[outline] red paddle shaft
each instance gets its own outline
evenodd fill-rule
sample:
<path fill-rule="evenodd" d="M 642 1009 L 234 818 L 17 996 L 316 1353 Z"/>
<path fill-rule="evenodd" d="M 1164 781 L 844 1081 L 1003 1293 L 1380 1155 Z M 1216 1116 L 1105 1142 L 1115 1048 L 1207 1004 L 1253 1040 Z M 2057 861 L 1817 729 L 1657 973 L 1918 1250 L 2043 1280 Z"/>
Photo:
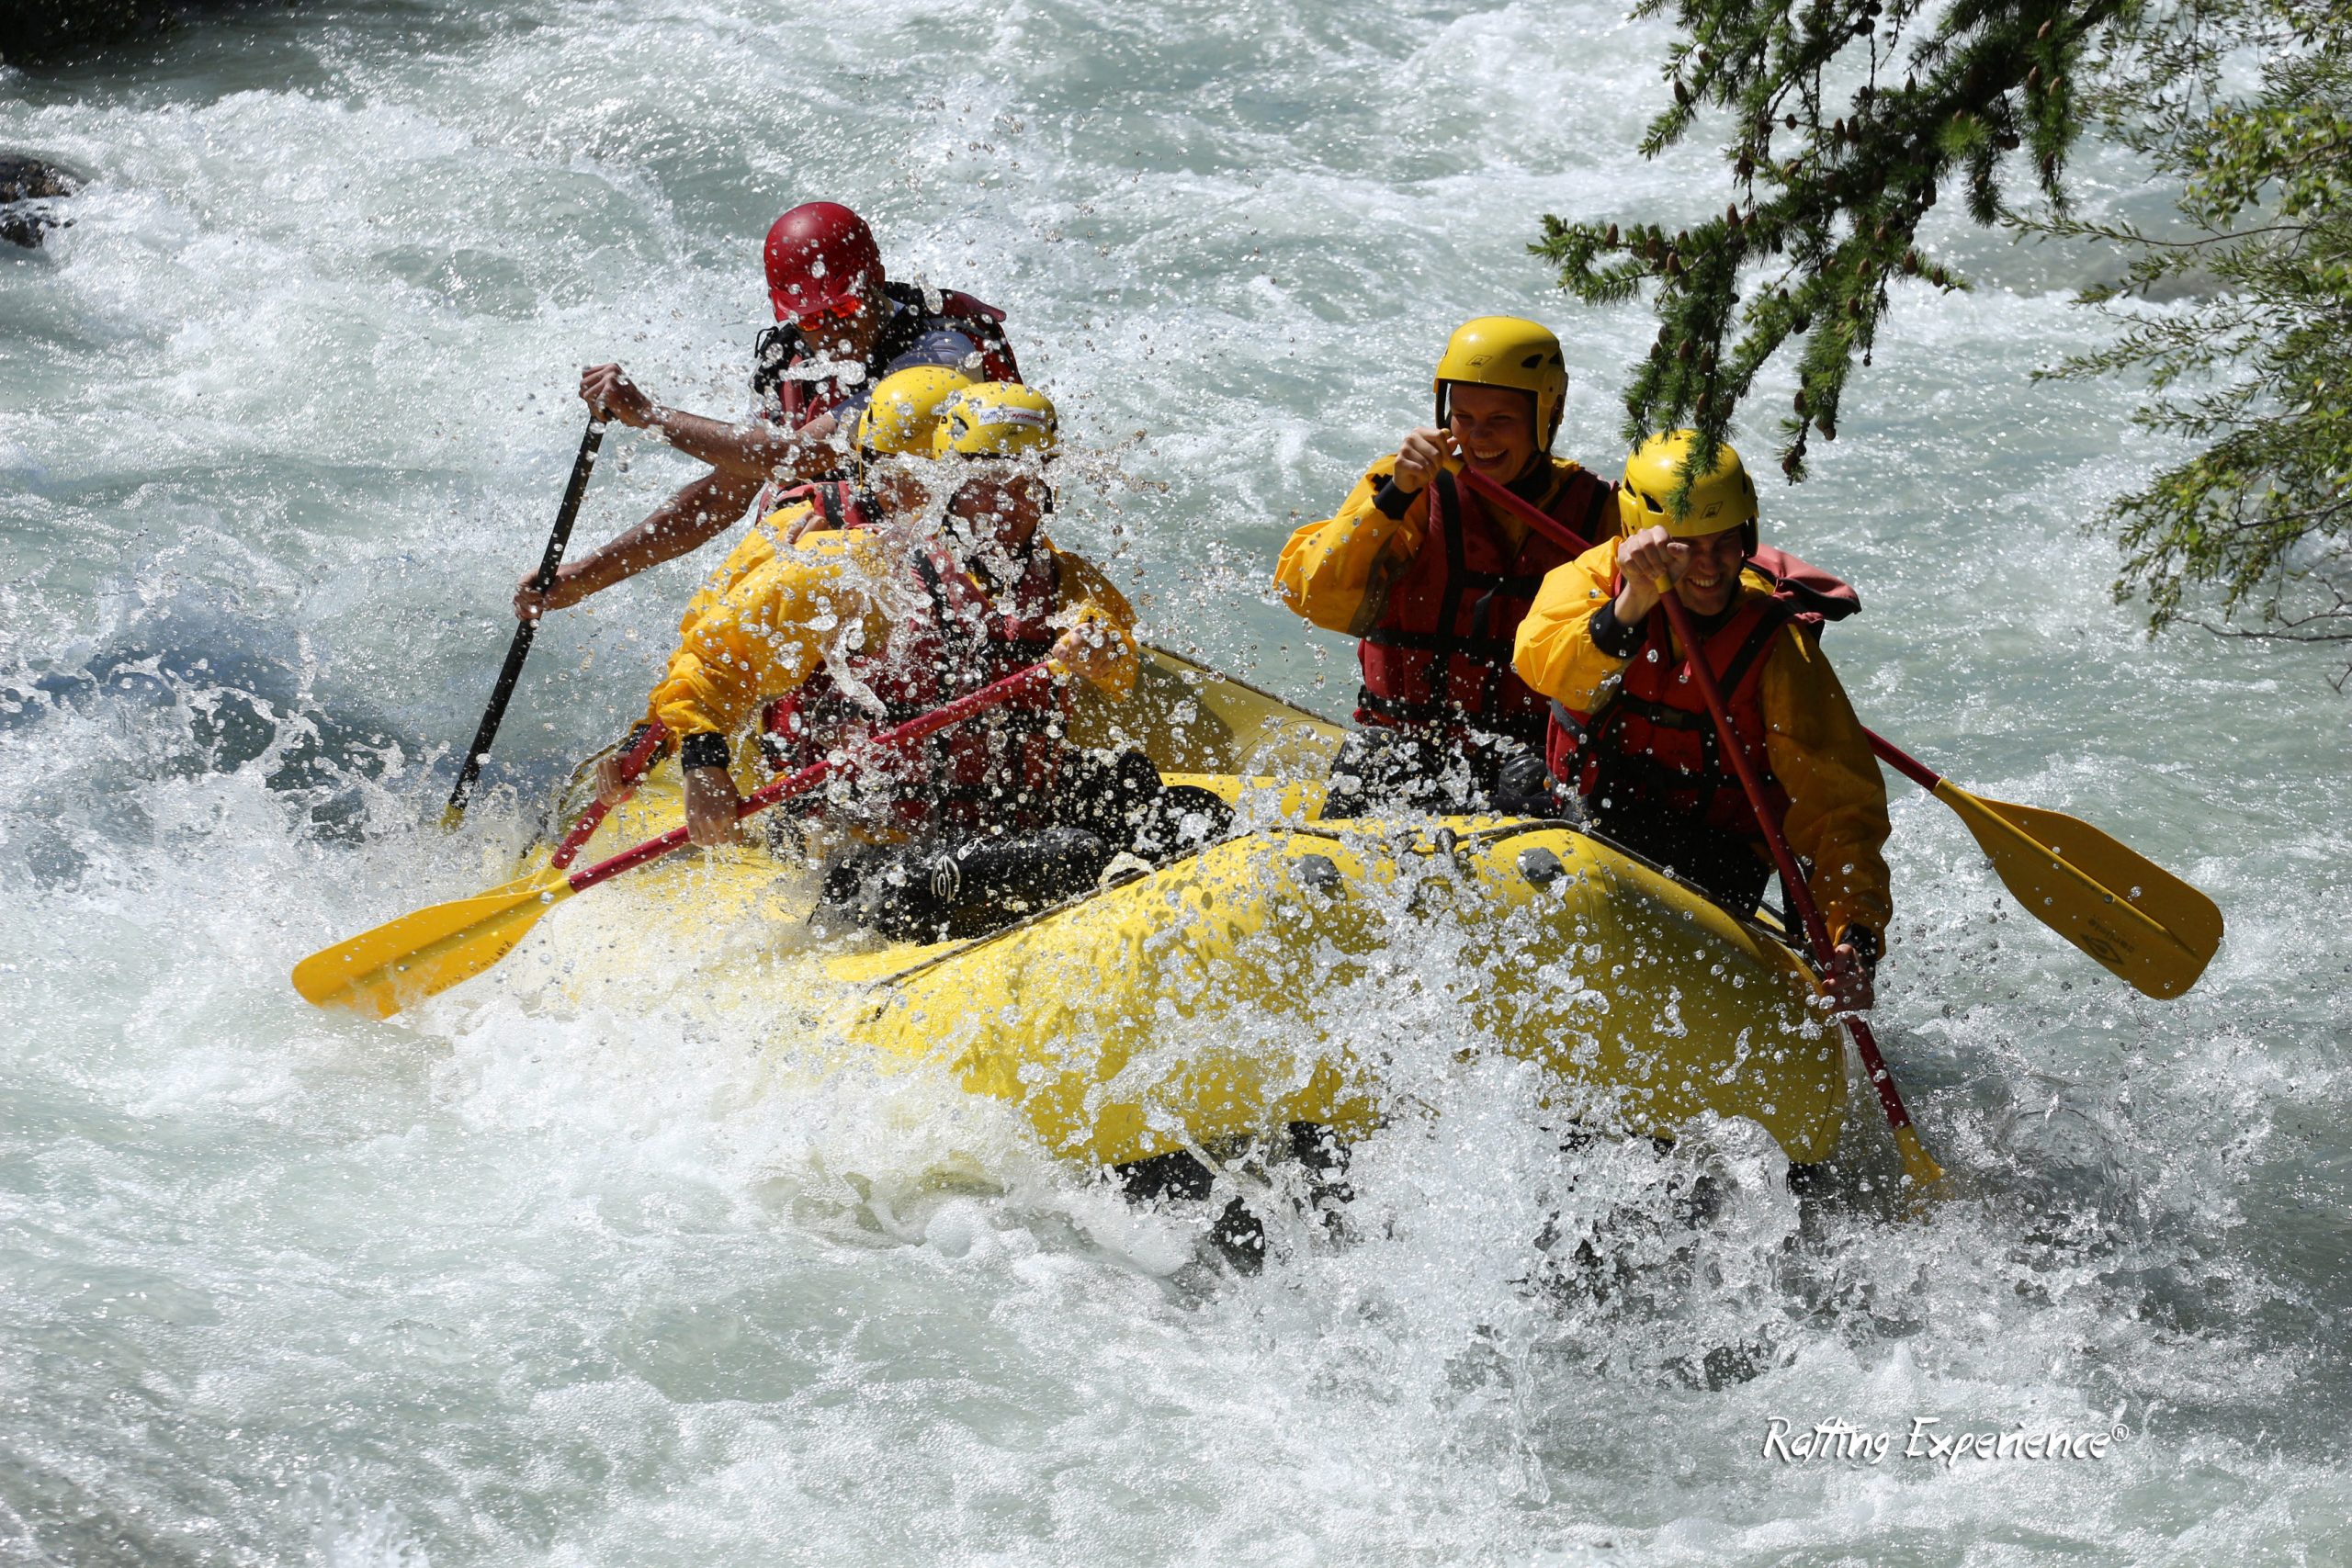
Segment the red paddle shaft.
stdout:
<path fill-rule="evenodd" d="M 1502 507 L 1565 548 L 1580 553 L 1590 547 L 1566 526 L 1522 498 L 1486 478 L 1464 468 L 1456 477 L 1485 501 Z M 1877 734 L 1864 730 L 1873 750 L 1881 760 L 1931 794 L 1942 777 Z"/>
<path fill-rule="evenodd" d="M 567 869 L 601 824 L 610 808 L 601 798 L 592 802 L 572 826 L 548 861 L 550 869 Z M 649 725 L 620 762 L 624 782 L 633 784 L 642 776 L 667 734 L 665 728 L 658 724 Z"/>
<path fill-rule="evenodd" d="M 1556 519 L 1503 486 L 1465 467 L 1457 471 L 1454 478 L 1487 502 L 1501 506 L 1564 548 L 1580 555 L 1591 546 Z"/>
<path fill-rule="evenodd" d="M 876 748 L 897 748 L 910 745 L 985 710 L 1017 698 L 1053 680 L 1052 665 L 1041 662 L 1005 677 L 874 738 L 867 745 Z M 688 830 L 683 826 L 571 874 L 566 882 L 576 893 L 673 852 L 688 843 Z M 842 767 L 854 765 L 854 759 L 838 764 L 829 758 L 767 784 L 739 804 L 737 818 L 740 821 L 823 783 Z"/>
<path fill-rule="evenodd" d="M 1796 911 L 1816 964 L 1827 975 L 1836 966 L 1835 947 L 1778 822 L 1768 807 L 1763 786 L 1733 727 L 1723 695 L 1703 657 L 1683 606 L 1671 587 L 1661 592 L 1660 604 L 1685 651 L 1687 665 L 1699 685 L 1740 784 L 1757 815 L 1792 908 Z M 1867 1023 L 1859 1017 L 1849 1013 L 1842 1018 L 1877 1093 L 1890 1128 L 1900 1130 L 1913 1123 Z"/>
<path fill-rule="evenodd" d="M 1924 790 L 1932 795 L 1943 781 L 1942 776 L 1901 750 L 1874 732 L 1864 730 L 1876 756 Z"/>

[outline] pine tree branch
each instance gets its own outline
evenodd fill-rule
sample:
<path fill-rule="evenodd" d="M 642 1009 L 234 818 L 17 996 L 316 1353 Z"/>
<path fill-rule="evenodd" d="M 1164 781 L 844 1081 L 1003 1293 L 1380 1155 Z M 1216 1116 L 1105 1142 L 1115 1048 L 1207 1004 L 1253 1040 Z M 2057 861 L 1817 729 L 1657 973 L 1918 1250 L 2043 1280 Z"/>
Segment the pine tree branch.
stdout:
<path fill-rule="evenodd" d="M 2007 154 L 2028 147 L 2044 199 L 2064 205 L 2063 164 L 2082 126 L 2070 73 L 2130 0 L 1967 0 L 1934 13 L 1908 0 L 1672 1 L 1683 36 L 1668 53 L 1670 104 L 1651 122 L 1641 149 L 1654 157 L 1686 137 L 1705 105 L 1731 113 L 1735 130 L 1723 153 L 1732 173 L 1732 198 L 1721 217 L 1669 232 L 1654 224 L 1574 222 L 1547 216 L 1537 251 L 1556 265 L 1563 285 L 1590 303 L 1616 303 L 1650 289 L 1660 326 L 1625 395 L 1627 438 L 1683 424 L 1697 428 L 1691 471 L 1707 463 L 1763 367 L 1791 340 L 1799 341 L 1799 385 L 1780 458 L 1792 479 L 1803 477 L 1809 439 L 1836 440 L 1840 406 L 1857 361 L 1866 366 L 1897 287 L 1910 279 L 1954 291 L 1966 283 L 1917 251 L 1917 230 L 1945 187 L 1958 187 L 1977 222 L 1998 220 Z M 1852 62 L 1867 78 L 1842 104 L 1833 104 L 1823 81 Z M 1902 86 L 1881 83 L 1895 58 L 1907 60 Z M 1645 0 L 1637 15 L 1666 12 L 1669 0 Z"/>

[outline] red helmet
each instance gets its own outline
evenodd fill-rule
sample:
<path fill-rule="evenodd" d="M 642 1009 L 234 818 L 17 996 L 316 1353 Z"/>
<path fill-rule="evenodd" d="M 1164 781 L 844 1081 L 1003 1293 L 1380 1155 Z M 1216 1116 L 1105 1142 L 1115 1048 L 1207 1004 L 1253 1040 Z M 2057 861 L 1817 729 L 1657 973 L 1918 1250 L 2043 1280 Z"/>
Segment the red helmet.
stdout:
<path fill-rule="evenodd" d="M 880 283 L 884 275 L 877 245 L 866 222 L 850 209 L 834 202 L 808 202 L 784 213 L 772 226 L 765 240 L 764 265 L 776 319 L 786 321 L 838 311 L 859 299 L 868 285 Z"/>

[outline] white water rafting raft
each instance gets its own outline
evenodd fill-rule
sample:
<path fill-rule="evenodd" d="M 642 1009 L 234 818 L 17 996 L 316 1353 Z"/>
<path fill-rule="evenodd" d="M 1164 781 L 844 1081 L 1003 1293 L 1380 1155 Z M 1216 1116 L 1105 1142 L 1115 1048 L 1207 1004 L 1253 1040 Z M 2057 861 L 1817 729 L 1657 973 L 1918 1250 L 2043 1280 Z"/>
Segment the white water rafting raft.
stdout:
<path fill-rule="evenodd" d="M 1238 807 L 1233 837 L 1155 869 L 1110 874 L 1097 891 L 982 938 L 931 945 L 809 940 L 817 875 L 755 845 L 670 856 L 595 891 L 596 918 L 554 921 L 534 939 L 540 964 L 622 981 L 677 964 L 697 931 L 730 930 L 720 984 L 759 991 L 881 1065 L 944 1072 L 967 1091 L 1016 1102 L 1050 1149 L 1070 1160 L 1108 1167 L 1315 1124 L 1344 1139 L 1372 1128 L 1390 1107 L 1381 1020 L 1336 1003 L 1367 979 L 1409 987 L 1430 983 L 1390 962 L 1397 943 L 1453 945 L 1475 980 L 1446 1001 L 1461 1039 L 1537 1065 L 1544 1112 L 1614 1131 L 1668 1138 L 1703 1111 L 1755 1119 L 1800 1163 L 1827 1158 L 1841 1128 L 1848 1089 L 1840 1038 L 1815 1005 L 1812 973 L 1768 924 L 1726 911 L 1659 871 L 1563 823 L 1476 817 L 1320 820 L 1321 779 L 1340 727 L 1171 654 L 1151 651 L 1135 700 L 1079 714 L 1077 740 L 1145 749 L 1170 781 L 1210 788 Z M 580 859 L 584 865 L 680 823 L 676 769 L 665 766 L 602 825 Z M 563 820 L 586 803 L 584 771 L 561 802 Z"/>

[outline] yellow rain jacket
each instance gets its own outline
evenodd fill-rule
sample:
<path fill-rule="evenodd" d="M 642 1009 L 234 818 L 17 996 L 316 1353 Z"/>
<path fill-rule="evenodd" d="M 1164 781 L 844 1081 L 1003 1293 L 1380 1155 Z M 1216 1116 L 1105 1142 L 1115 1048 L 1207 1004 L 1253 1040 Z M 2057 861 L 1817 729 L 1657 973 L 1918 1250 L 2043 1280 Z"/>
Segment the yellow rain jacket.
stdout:
<path fill-rule="evenodd" d="M 1860 724 L 1841 684 L 1814 638 L 1792 625 L 1766 657 L 1758 691 L 1767 729 L 1765 751 L 1772 773 L 1791 799 L 1782 828 L 1792 852 L 1812 863 L 1811 890 L 1833 940 L 1842 940 L 1848 923 L 1859 921 L 1884 936 L 1892 914 L 1890 877 L 1881 851 L 1890 833 L 1885 784 Z M 1534 690 L 1580 715 L 1597 711 L 1629 660 L 1604 654 L 1591 637 L 1591 617 L 1614 596 L 1618 539 L 1610 539 L 1548 575 L 1517 633 L 1516 671 Z M 1742 596 L 1768 593 L 1755 575 L 1742 576 Z"/>
<path fill-rule="evenodd" d="M 899 546 L 873 530 L 812 532 L 785 550 L 747 572 L 702 613 L 692 614 L 666 674 L 650 697 L 648 717 L 666 726 L 673 741 L 699 732 L 734 737 L 752 725 L 764 704 L 797 690 L 822 664 L 829 650 L 886 649 L 895 619 L 888 605 L 906 592 Z M 1055 626 L 1101 626 L 1117 639 L 1121 658 L 1107 689 L 1116 697 L 1131 692 L 1137 671 L 1133 611 L 1120 592 L 1090 562 L 1039 538 L 1036 547 L 1050 550 L 1056 570 Z"/>
<path fill-rule="evenodd" d="M 755 520 L 720 564 L 707 577 L 690 600 L 679 625 L 681 646 L 690 637 L 696 624 L 724 599 L 728 592 L 775 557 L 789 539 L 794 529 L 813 517 L 820 510 L 814 502 L 800 501 L 770 511 Z"/>
<path fill-rule="evenodd" d="M 1313 625 L 1335 632 L 1361 637 L 1382 619 L 1391 589 L 1420 553 L 1429 533 L 1430 488 L 1416 492 L 1399 516 L 1390 517 L 1374 503 L 1396 468 L 1394 454 L 1377 459 L 1360 479 L 1335 516 L 1297 527 L 1283 547 L 1275 570 L 1275 583 L 1284 604 Z M 1525 538 L 1528 526 L 1506 511 L 1493 513 L 1495 524 L 1514 548 Z M 1583 470 L 1577 463 L 1552 457 L 1555 479 L 1563 485 Z M 1457 472 L 1461 464 L 1449 459 L 1445 469 Z"/>

